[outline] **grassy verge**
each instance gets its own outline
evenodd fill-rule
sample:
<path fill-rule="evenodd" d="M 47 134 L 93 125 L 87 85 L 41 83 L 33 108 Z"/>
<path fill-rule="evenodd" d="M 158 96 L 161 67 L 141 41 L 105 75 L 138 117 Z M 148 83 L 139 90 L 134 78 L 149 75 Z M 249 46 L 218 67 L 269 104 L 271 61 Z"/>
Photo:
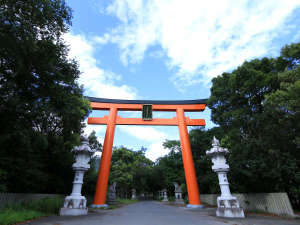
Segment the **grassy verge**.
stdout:
<path fill-rule="evenodd" d="M 35 219 L 44 216 L 56 214 L 58 213 L 60 208 L 63 204 L 63 198 L 43 198 L 45 199 L 27 201 L 25 202 L 7 204 L 0 209 L 0 224 L 3 225 L 10 225 L 14 224 L 28 220 Z"/>
<path fill-rule="evenodd" d="M 45 216 L 45 214 L 41 212 L 30 210 L 19 210 L 17 211 L 9 209 L 4 209 L 6 210 L 1 210 L 0 217 L 0 224 L 3 225 L 9 225 L 14 224 L 28 220 L 35 219 L 40 217 Z"/>

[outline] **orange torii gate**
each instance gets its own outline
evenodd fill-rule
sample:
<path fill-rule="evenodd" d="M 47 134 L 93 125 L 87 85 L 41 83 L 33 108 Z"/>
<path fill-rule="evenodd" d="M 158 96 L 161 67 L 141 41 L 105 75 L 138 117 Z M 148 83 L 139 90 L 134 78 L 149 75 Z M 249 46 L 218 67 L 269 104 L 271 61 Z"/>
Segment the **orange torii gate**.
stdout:
<path fill-rule="evenodd" d="M 109 115 L 102 117 L 88 117 L 88 124 L 106 124 L 107 126 L 98 176 L 96 188 L 93 205 L 95 207 L 105 207 L 106 197 L 110 166 L 115 128 L 116 125 L 151 125 L 174 126 L 178 126 L 179 130 L 184 168 L 189 200 L 189 207 L 201 207 L 201 204 L 197 181 L 188 133 L 187 126 L 205 126 L 205 119 L 190 119 L 189 117 L 185 117 L 184 112 L 190 112 L 203 111 L 206 106 L 206 99 L 193 100 L 173 101 L 140 100 L 129 100 L 109 99 L 88 97 L 91 103 L 92 110 L 109 110 Z M 117 115 L 118 111 L 143 111 L 143 118 L 123 118 Z M 176 117 L 170 118 L 152 118 L 152 111 L 176 111 Z"/>

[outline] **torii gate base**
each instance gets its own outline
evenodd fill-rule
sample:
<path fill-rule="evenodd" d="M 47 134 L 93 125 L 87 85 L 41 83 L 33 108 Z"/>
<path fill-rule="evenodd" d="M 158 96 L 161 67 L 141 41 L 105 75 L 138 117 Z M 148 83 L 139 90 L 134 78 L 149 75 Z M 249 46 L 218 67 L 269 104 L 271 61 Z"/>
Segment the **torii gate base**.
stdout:
<path fill-rule="evenodd" d="M 121 125 L 153 125 L 174 126 L 178 126 L 179 130 L 185 175 L 189 200 L 189 205 L 186 207 L 195 208 L 202 207 L 198 187 L 194 165 L 188 133 L 187 126 L 205 126 L 205 119 L 190 119 L 189 117 L 185 117 L 184 112 L 188 112 L 203 111 L 206 106 L 206 100 L 173 101 L 129 100 L 123 100 L 105 99 L 88 97 L 91 103 L 92 110 L 109 110 L 109 116 L 100 117 L 92 117 L 88 118 L 88 124 L 106 124 L 107 126 L 98 176 L 94 200 L 92 207 L 106 207 L 106 196 L 109 174 L 112 151 L 115 128 L 116 124 Z M 144 120 L 141 118 L 123 118 L 117 115 L 117 111 L 142 111 L 144 104 L 152 105 L 152 111 L 176 111 L 176 117 L 169 119 L 156 119 Z"/>

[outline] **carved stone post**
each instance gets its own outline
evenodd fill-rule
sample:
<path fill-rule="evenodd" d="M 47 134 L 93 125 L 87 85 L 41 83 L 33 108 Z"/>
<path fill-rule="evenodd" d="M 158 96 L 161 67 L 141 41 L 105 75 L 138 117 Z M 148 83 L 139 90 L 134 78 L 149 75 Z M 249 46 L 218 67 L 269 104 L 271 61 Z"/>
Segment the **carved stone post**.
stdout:
<path fill-rule="evenodd" d="M 227 173 L 229 170 L 229 166 L 226 162 L 225 154 L 229 153 L 228 149 L 220 147 L 219 141 L 214 137 L 212 144 L 212 148 L 205 153 L 212 158 L 213 165 L 212 170 L 218 174 L 219 183 L 221 191 L 221 195 L 217 199 L 218 208 L 215 214 L 219 217 L 229 217 L 244 218 L 244 212 L 242 208 L 240 208 L 239 203 L 236 197 L 232 196 L 230 191 L 229 184 L 227 177 Z"/>
<path fill-rule="evenodd" d="M 86 215 L 88 211 L 87 207 L 86 206 L 86 199 L 85 197 L 81 195 L 81 191 L 83 182 L 83 178 L 85 171 L 87 171 L 90 167 L 89 163 L 91 156 L 95 151 L 96 150 L 91 150 L 91 149 L 88 144 L 88 138 L 85 136 L 81 137 L 82 143 L 82 144 L 83 145 L 77 146 L 72 150 L 75 154 L 75 163 L 73 163 L 72 167 L 75 172 L 75 176 L 71 195 L 66 197 L 65 199 L 63 208 L 60 209 L 60 215 L 70 215 L 74 216 L 81 215 Z"/>

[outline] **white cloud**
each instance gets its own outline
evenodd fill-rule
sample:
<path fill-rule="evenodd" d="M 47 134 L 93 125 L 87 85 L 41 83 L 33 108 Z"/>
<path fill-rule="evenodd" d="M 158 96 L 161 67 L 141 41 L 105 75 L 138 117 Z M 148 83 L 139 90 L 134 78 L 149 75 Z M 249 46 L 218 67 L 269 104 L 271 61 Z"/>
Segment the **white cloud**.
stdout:
<path fill-rule="evenodd" d="M 155 142 L 150 145 L 150 146 L 147 150 L 145 154 L 145 156 L 153 161 L 154 161 L 160 157 L 161 157 L 169 153 L 169 149 L 167 149 L 162 146 L 162 142 Z"/>
<path fill-rule="evenodd" d="M 158 158 L 163 156 L 169 153 L 170 150 L 163 147 L 163 143 L 166 139 L 173 140 L 171 139 L 176 139 L 176 137 L 170 136 L 171 135 L 159 130 L 159 128 L 148 127 L 132 126 L 120 126 L 120 129 L 124 132 L 135 137 L 140 140 L 146 141 L 151 143 L 147 149 L 145 156 L 153 161 L 154 161 Z"/>
<path fill-rule="evenodd" d="M 121 85 L 118 85 L 115 83 L 121 80 L 121 76 L 116 74 L 111 71 L 106 71 L 102 69 L 94 56 L 94 45 L 100 42 L 100 40 L 98 37 L 97 41 L 89 41 L 82 35 L 74 35 L 70 33 L 66 33 L 64 37 L 65 40 L 70 47 L 70 51 L 69 54 L 70 58 L 75 58 L 79 63 L 79 68 L 82 73 L 79 79 L 79 83 L 84 85 L 85 94 L 95 97 L 118 99 L 135 99 L 137 95 L 136 89 L 125 84 Z"/>
<path fill-rule="evenodd" d="M 100 44 L 109 41 L 117 43 L 122 52 L 121 59 L 124 64 L 140 62 L 149 48 L 155 45 L 160 45 L 168 58 L 167 65 L 172 69 L 176 69 L 176 75 L 171 79 L 177 86 L 188 85 L 203 81 L 207 83 L 214 77 L 225 71 L 229 71 L 235 68 L 245 60 L 268 55 L 272 49 L 272 40 L 280 35 L 288 28 L 284 24 L 286 20 L 296 8 L 300 6 L 300 0 L 272 0 L 256 1 L 252 0 L 238 1 L 226 0 L 221 1 L 217 0 L 204 1 L 194 0 L 189 1 L 175 0 L 116 0 L 106 8 L 106 13 L 120 18 L 121 24 L 100 39 Z"/>
<path fill-rule="evenodd" d="M 78 61 L 81 74 L 79 79 L 79 83 L 84 85 L 85 95 L 96 97 L 104 98 L 121 99 L 135 99 L 137 95 L 137 92 L 135 88 L 125 85 L 118 85 L 115 83 L 121 81 L 121 75 L 118 75 L 110 71 L 106 71 L 101 68 L 98 63 L 94 55 L 94 45 L 101 42 L 105 43 L 105 35 L 103 40 L 98 39 L 96 40 L 91 37 L 92 41 L 87 40 L 84 35 L 75 35 L 71 33 L 66 33 L 64 39 L 70 47 L 69 57 L 74 58 Z M 94 129 L 97 136 L 98 141 L 103 144 L 103 140 L 105 128 L 105 126 L 95 125 L 87 125 L 84 130 L 84 134 L 89 135 Z"/>
<path fill-rule="evenodd" d="M 91 156 L 93 157 L 97 157 L 101 158 L 102 154 L 102 152 L 96 152 Z"/>
<path fill-rule="evenodd" d="M 93 37 L 93 41 L 99 44 L 103 45 L 108 43 L 110 39 L 110 36 L 107 32 L 103 37 L 97 36 Z"/>
<path fill-rule="evenodd" d="M 86 125 L 86 127 L 84 129 L 84 134 L 88 136 L 90 135 L 93 130 L 94 132 L 95 130 L 96 134 L 103 133 L 105 130 L 105 126 L 101 125 Z M 101 143 L 103 143 L 103 138 L 97 137 L 98 141 Z M 84 123 L 87 123 L 87 121 L 84 121 Z"/>
<path fill-rule="evenodd" d="M 152 127 L 131 126 L 120 126 L 120 129 L 125 132 L 139 139 L 146 141 L 150 141 L 150 142 L 159 140 L 163 141 L 167 138 L 167 134 L 156 129 Z"/>
<path fill-rule="evenodd" d="M 113 72 L 104 70 L 99 66 L 94 54 L 94 44 L 106 44 L 110 36 L 106 35 L 102 38 L 98 37 L 92 37 L 89 42 L 83 35 L 76 35 L 69 33 L 64 36 L 65 40 L 70 47 L 70 58 L 75 58 L 79 63 L 79 68 L 82 73 L 79 79 L 79 83 L 84 85 L 85 90 L 85 94 L 98 97 L 106 98 L 135 99 L 137 95 L 135 88 L 125 85 L 117 85 L 116 82 L 121 81 L 121 76 L 113 73 Z M 167 134 L 152 127 L 128 126 L 120 126 L 122 131 L 135 137 L 140 140 L 151 142 L 150 146 L 146 153 L 147 157 L 154 161 L 159 157 L 167 154 L 169 150 L 163 148 L 162 144 L 167 138 Z M 95 131 L 99 142 L 103 144 L 106 126 L 94 125 L 87 125 L 84 130 L 84 134 L 89 135 L 94 129 Z M 124 115 L 127 117 L 135 117 L 140 116 L 140 112 L 121 112 L 120 115 Z"/>
<path fill-rule="evenodd" d="M 160 50 L 155 50 L 157 51 L 151 51 L 149 54 L 150 57 L 156 58 L 160 58 L 164 57 L 165 54 L 164 51 Z"/>

